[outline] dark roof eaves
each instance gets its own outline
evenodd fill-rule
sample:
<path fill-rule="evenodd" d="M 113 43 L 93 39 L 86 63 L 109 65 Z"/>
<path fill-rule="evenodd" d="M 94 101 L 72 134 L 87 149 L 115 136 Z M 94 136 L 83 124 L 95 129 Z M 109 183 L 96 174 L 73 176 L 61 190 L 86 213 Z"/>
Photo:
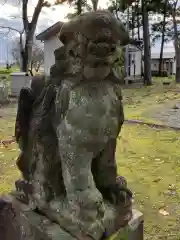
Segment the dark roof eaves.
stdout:
<path fill-rule="evenodd" d="M 59 27 L 63 25 L 63 22 L 60 22 L 60 21 L 56 23 L 45 30 L 36 36 L 37 41 L 38 40 L 42 40 L 41 41 L 47 40 L 51 37 L 55 35 L 59 32 Z"/>

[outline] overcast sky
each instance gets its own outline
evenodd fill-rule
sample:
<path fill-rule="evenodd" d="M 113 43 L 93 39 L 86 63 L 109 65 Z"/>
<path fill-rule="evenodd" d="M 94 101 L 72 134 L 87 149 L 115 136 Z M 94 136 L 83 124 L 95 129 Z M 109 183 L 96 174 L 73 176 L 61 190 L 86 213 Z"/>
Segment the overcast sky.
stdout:
<path fill-rule="evenodd" d="M 0 0 L 0 26 L 4 26 L 16 28 L 16 29 L 21 30 L 22 28 L 21 10 L 21 6 L 18 4 L 18 0 Z M 74 10 L 69 5 L 65 4 L 64 5 L 58 6 L 51 8 L 44 8 L 40 15 L 37 26 L 36 33 L 37 34 L 44 30 L 53 24 L 58 21 L 67 21 L 66 17 L 68 13 L 72 12 Z M 5 32 L 1 29 L 0 32 L 0 60 L 9 58 L 11 56 L 8 53 L 13 44 L 13 40 L 16 38 L 17 34 L 18 33 L 14 32 L 7 33 L 7 29 Z M 30 19 L 32 15 L 35 7 L 37 3 L 37 0 L 29 0 L 28 7 L 28 15 Z M 103 8 L 107 8 L 108 0 L 99 0 L 99 7 Z M 173 46 L 172 42 L 171 42 L 166 45 L 167 51 L 173 51 Z M 159 42 L 157 42 L 155 47 L 152 48 L 152 51 L 158 52 L 159 50 Z M 55 1 L 53 0 L 49 0 L 49 2 L 53 3 Z M 8 42 L 12 43 L 8 45 Z"/>

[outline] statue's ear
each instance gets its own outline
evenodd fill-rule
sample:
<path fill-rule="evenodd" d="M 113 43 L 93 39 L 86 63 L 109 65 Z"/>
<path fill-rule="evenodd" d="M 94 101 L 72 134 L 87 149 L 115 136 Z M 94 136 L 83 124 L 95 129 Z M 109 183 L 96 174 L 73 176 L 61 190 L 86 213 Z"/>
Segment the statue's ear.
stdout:
<path fill-rule="evenodd" d="M 63 26 L 62 26 L 58 37 L 59 37 L 60 40 L 64 45 L 71 41 L 74 37 L 74 30 L 72 26 L 70 25 L 74 25 L 70 22 L 71 23 L 67 22 L 69 23 L 64 23 Z"/>
<path fill-rule="evenodd" d="M 65 45 L 66 44 L 72 39 L 72 35 L 74 34 L 71 33 L 62 33 L 64 34 L 59 34 L 59 38 L 61 42 Z"/>

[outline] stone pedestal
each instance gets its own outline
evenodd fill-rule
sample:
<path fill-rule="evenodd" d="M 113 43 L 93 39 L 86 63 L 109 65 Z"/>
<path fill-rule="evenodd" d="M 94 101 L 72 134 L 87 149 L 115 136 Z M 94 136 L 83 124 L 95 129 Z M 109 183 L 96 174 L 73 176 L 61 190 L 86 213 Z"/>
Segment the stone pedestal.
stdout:
<path fill-rule="evenodd" d="M 32 76 L 26 76 L 26 73 L 22 72 L 17 72 L 19 73 L 13 73 L 10 75 L 11 83 L 11 96 L 16 97 L 18 97 L 21 89 L 24 87 L 30 87 L 31 82 L 32 78 Z"/>
<path fill-rule="evenodd" d="M 49 221 L 46 217 L 34 212 L 30 210 L 28 206 L 20 202 L 10 195 L 0 197 L 0 239 L 5 240 L 77 240 L 67 232 L 62 229 L 56 224 Z M 120 231 L 110 238 L 112 240 L 143 240 L 143 215 L 134 209 L 133 214 L 133 219 L 131 220 L 126 228 L 120 230 Z"/>

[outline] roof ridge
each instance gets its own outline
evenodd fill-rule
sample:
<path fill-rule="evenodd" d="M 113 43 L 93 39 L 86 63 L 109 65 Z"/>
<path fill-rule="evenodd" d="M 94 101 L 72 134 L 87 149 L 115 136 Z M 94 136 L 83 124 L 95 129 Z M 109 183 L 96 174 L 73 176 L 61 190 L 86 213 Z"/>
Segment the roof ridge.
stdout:
<path fill-rule="evenodd" d="M 37 38 L 35 39 L 43 41 L 48 39 L 52 36 L 57 35 L 55 34 L 59 33 L 61 28 L 64 23 L 65 22 L 59 21 L 57 22 L 46 29 L 35 37 Z"/>

